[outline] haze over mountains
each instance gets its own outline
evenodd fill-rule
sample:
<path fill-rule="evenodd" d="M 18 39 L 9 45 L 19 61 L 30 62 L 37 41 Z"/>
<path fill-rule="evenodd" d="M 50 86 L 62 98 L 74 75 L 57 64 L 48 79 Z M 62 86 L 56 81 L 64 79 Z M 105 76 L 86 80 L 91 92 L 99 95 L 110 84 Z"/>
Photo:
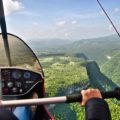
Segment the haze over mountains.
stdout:
<path fill-rule="evenodd" d="M 57 39 L 31 39 L 33 40 L 29 40 L 27 41 L 29 45 L 37 50 L 45 50 L 47 46 L 47 48 L 53 48 L 54 46 L 58 46 L 56 47 L 66 45 L 70 43 L 72 43 L 72 41 L 71 40 Z"/>
<path fill-rule="evenodd" d="M 32 48 L 33 50 L 37 51 L 38 54 L 45 53 L 69 53 L 67 54 L 76 53 L 84 53 L 89 59 L 94 60 L 101 64 L 106 61 L 106 60 L 111 59 L 112 55 L 116 53 L 116 52 L 120 50 L 120 38 L 116 35 L 109 35 L 111 36 L 107 36 L 98 38 L 89 39 L 85 39 L 74 41 L 70 40 L 54 39 L 33 40 L 29 41 L 28 43 Z"/>

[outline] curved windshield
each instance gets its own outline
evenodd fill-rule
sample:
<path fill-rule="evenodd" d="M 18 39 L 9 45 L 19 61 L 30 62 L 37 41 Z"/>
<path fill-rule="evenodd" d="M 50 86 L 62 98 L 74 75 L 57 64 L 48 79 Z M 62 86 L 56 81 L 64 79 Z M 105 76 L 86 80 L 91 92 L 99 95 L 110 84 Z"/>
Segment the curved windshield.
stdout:
<path fill-rule="evenodd" d="M 10 52 L 10 56 L 11 62 L 12 65 L 10 67 L 23 67 L 21 68 L 32 70 L 38 72 L 42 72 L 42 69 L 38 60 L 34 53 L 32 51 L 25 42 L 24 43 L 21 39 L 14 35 L 10 34 L 8 34 L 8 40 Z M 4 45 L 4 41 L 1 34 L 0 35 L 0 67 L 9 67 L 8 61 L 7 56 L 6 58 L 6 53 Z"/>

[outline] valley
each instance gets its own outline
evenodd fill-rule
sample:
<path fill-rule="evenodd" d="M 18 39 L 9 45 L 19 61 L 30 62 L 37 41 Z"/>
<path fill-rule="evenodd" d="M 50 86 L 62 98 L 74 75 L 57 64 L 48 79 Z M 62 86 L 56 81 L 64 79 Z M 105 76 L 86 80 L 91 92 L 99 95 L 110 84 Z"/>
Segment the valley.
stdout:
<path fill-rule="evenodd" d="M 61 96 L 74 93 L 78 93 L 83 89 L 91 87 L 96 88 L 98 88 L 103 91 L 112 90 L 116 87 L 119 86 L 119 77 L 120 79 L 119 73 L 120 69 L 119 65 L 120 47 L 120 41 L 117 37 L 117 36 L 112 35 L 112 36 L 103 37 L 94 39 L 89 39 L 71 42 L 71 41 L 67 43 L 58 45 L 59 44 L 53 43 L 53 47 L 52 45 L 47 43 L 47 45 L 43 44 L 42 48 L 41 50 L 40 46 L 42 45 L 41 43 L 39 47 L 35 47 L 34 43 L 32 46 L 34 50 L 37 55 L 42 66 L 45 74 L 45 78 L 46 96 Z M 84 108 L 80 107 L 79 103 L 74 103 L 70 104 L 59 104 L 51 106 L 53 107 L 48 107 L 57 120 L 80 120 L 85 119 L 84 116 Z M 107 100 L 110 107 L 111 112 L 112 116 L 112 119 L 115 120 L 119 119 L 118 114 L 120 114 L 119 109 L 119 102 L 116 104 L 113 103 L 113 100 Z"/>

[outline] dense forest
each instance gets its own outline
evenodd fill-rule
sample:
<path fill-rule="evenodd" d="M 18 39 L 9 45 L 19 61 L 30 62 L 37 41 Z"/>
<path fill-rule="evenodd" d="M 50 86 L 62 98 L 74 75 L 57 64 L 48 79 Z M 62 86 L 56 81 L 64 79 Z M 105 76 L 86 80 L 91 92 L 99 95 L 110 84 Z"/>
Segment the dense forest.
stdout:
<path fill-rule="evenodd" d="M 46 81 L 45 80 L 46 90 L 46 95 L 49 96 L 59 96 L 66 95 L 74 93 L 79 93 L 81 89 L 90 87 L 89 86 L 89 82 L 90 82 L 87 74 L 86 65 L 86 60 L 81 57 L 75 57 L 75 55 L 70 56 L 66 55 L 62 56 L 58 55 L 57 57 L 56 53 L 54 57 L 53 53 L 50 57 L 50 55 L 43 57 L 39 59 L 41 61 L 42 67 L 43 65 Z M 70 104 L 62 104 L 52 105 L 48 106 L 48 107 L 57 120 L 80 120 L 85 119 L 84 112 L 84 107 L 80 107 L 79 103 L 74 103 Z M 117 114 L 119 114 L 119 106 L 113 103 L 113 101 L 109 100 L 108 101 L 112 115 L 113 120 L 115 120 L 120 119 L 118 117 L 116 118 Z M 96 75 L 97 77 L 97 72 Z"/>
<path fill-rule="evenodd" d="M 113 88 L 117 85 L 119 85 L 119 77 L 120 79 L 119 69 L 120 47 L 120 41 L 118 37 L 114 35 L 110 35 L 112 36 L 108 36 L 99 38 L 89 39 L 74 41 L 68 41 L 62 40 L 62 44 L 59 40 L 53 40 L 44 41 L 34 43 L 35 44 L 30 44 L 36 53 L 42 65 L 45 75 L 45 80 L 46 96 L 59 96 L 66 95 L 74 93 L 79 93 L 81 89 L 83 89 L 91 87 L 100 88 L 100 90 L 111 90 L 111 88 Z M 57 104 L 49 105 L 48 107 L 52 114 L 55 116 L 56 120 L 85 120 L 84 107 L 80 107 L 79 103 L 73 103 L 71 104 Z M 119 116 L 120 112 L 119 102 L 116 102 L 116 100 L 109 99 L 107 101 L 110 107 L 111 112 L 113 120 L 120 120 Z M 88 62 L 92 60 L 96 65 L 93 64 L 88 67 L 87 68 Z M 94 79 L 94 83 L 91 82 L 91 79 Z M 88 69 L 91 71 L 89 75 L 88 73 Z"/>
<path fill-rule="evenodd" d="M 53 54 L 50 58 L 50 56 L 43 58 L 40 59 L 42 66 L 43 66 L 46 80 L 46 92 L 47 96 L 59 96 L 66 95 L 74 93 L 80 92 L 80 90 L 89 85 L 89 83 L 87 73 L 85 67 L 85 61 L 83 58 L 79 58 L 71 56 L 53 56 Z M 83 119 L 84 117 L 84 108 L 81 108 L 80 105 L 75 103 L 76 104 L 63 104 L 51 105 L 49 106 L 50 110 L 57 120 L 74 120 L 78 118 L 79 120 L 80 118 Z M 82 112 L 77 112 L 77 111 L 81 111 Z"/>
<path fill-rule="evenodd" d="M 120 80 L 119 82 L 120 76 L 120 71 L 119 73 L 120 69 L 120 52 L 118 52 L 110 59 L 112 60 L 110 60 L 104 64 L 103 65 L 101 69 L 105 75 L 106 74 L 111 80 L 112 78 L 112 81 L 119 85 L 120 85 Z"/>

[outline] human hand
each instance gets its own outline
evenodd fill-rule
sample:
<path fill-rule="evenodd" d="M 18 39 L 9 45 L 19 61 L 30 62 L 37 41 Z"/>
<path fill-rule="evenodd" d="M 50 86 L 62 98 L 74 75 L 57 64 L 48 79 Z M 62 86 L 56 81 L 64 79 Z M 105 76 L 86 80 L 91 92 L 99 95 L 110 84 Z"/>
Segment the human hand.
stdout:
<path fill-rule="evenodd" d="M 97 89 L 86 89 L 88 90 L 82 90 L 81 92 L 82 96 L 82 100 L 81 104 L 80 102 L 81 106 L 85 106 L 88 100 L 92 98 L 102 98 L 102 96 L 99 90 Z"/>

